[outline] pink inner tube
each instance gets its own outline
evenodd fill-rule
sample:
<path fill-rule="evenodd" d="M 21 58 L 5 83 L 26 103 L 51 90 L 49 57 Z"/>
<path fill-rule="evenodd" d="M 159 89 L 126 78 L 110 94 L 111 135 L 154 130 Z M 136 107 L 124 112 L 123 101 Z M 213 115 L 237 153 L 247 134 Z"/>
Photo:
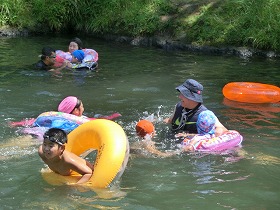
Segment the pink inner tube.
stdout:
<path fill-rule="evenodd" d="M 195 151 L 204 152 L 219 152 L 234 148 L 234 147 L 239 146 L 240 146 L 243 140 L 243 137 L 237 131 L 233 130 L 230 130 L 228 131 L 222 135 L 217 137 L 211 137 L 210 135 L 198 136 L 201 139 L 197 145 L 196 143 L 195 150 Z"/>

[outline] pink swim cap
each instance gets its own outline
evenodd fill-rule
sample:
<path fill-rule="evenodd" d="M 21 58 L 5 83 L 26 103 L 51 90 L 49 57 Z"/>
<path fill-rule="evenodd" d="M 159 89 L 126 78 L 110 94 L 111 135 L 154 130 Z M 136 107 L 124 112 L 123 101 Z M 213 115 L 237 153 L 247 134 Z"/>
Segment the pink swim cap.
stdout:
<path fill-rule="evenodd" d="M 69 96 L 67 97 L 61 101 L 61 102 L 58 107 L 58 111 L 61 112 L 67 113 L 69 114 L 73 111 L 76 106 L 78 101 L 77 97 L 71 96 Z"/>

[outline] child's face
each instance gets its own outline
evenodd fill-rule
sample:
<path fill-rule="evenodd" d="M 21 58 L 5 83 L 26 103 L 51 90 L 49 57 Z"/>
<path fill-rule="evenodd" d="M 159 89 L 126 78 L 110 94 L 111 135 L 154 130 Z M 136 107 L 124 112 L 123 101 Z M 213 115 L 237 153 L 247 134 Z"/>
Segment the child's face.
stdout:
<path fill-rule="evenodd" d="M 46 59 L 48 63 L 46 63 L 50 66 L 54 65 L 56 61 L 56 53 L 54 52 L 53 51 L 49 57 L 48 55 Z"/>
<path fill-rule="evenodd" d="M 77 109 L 76 107 L 71 114 L 81 117 L 83 115 L 84 109 L 84 108 L 82 101 L 80 105 Z"/>
<path fill-rule="evenodd" d="M 72 55 L 72 51 L 73 52 L 76 50 L 78 50 L 78 44 L 74 42 L 70 42 L 69 47 L 69 51 Z"/>
<path fill-rule="evenodd" d="M 71 62 L 74 63 L 79 63 L 79 60 L 75 57 L 72 55 L 72 59 Z"/>
<path fill-rule="evenodd" d="M 47 159 L 52 159 L 56 157 L 57 157 L 62 154 L 63 149 L 62 146 L 61 146 L 56 143 L 49 141 L 51 140 L 45 139 L 42 145 L 43 154 L 44 154 Z"/>

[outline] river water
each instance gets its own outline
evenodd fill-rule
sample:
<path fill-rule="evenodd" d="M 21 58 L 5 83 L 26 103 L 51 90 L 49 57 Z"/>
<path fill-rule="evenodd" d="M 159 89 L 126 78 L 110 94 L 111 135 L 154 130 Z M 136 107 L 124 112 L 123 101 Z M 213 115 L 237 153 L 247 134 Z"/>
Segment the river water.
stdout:
<path fill-rule="evenodd" d="M 67 50 L 68 42 L 72 37 L 22 37 L 18 38 L 0 38 L 0 116 L 0 163 L 1 178 L 0 183 L 0 209 L 134 209 L 138 210 L 175 209 L 280 209 L 280 137 L 280 104 L 248 104 L 229 101 L 223 97 L 222 89 L 225 84 L 232 81 L 252 81 L 280 85 L 280 61 L 272 59 L 247 59 L 235 57 L 192 54 L 185 52 L 167 52 L 160 49 L 135 47 L 93 39 L 88 37 L 81 37 L 86 47 L 95 49 L 99 54 L 99 67 L 97 72 L 77 72 L 65 71 L 60 75 L 42 71 L 34 71 L 31 67 L 38 59 L 42 47 L 48 45 L 63 50 Z M 124 128 L 130 143 L 140 140 L 135 136 L 134 126 L 138 120 L 153 113 L 157 118 L 155 125 L 157 130 L 156 145 L 161 150 L 175 149 L 176 145 L 168 127 L 160 121 L 170 115 L 178 99 L 178 93 L 174 88 L 188 78 L 196 79 L 204 85 L 204 104 L 215 113 L 226 127 L 239 131 L 244 136 L 243 147 L 235 153 L 218 155 L 184 154 L 166 158 L 157 157 L 147 154 L 131 154 L 124 174 L 114 187 L 104 190 L 95 190 L 69 186 L 53 186 L 44 181 L 39 171 L 45 166 L 36 153 L 40 141 L 19 135 L 17 129 L 8 126 L 9 122 L 37 116 L 43 112 L 57 109 L 58 102 L 67 95 L 75 95 L 82 99 L 85 109 L 85 115 L 90 116 L 97 114 L 109 115 L 115 112 L 123 114 L 116 121 Z"/>

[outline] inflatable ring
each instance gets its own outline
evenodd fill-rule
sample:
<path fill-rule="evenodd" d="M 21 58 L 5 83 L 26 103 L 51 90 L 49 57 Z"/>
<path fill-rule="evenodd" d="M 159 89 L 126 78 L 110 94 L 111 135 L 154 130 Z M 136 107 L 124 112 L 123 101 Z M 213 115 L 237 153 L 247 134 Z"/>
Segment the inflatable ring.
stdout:
<path fill-rule="evenodd" d="M 89 181 L 85 185 L 95 188 L 107 188 L 117 180 L 123 173 L 127 164 L 129 155 L 129 144 L 125 133 L 121 126 L 112 121 L 104 119 L 99 119 L 84 123 L 74 130 L 68 135 L 68 141 L 65 149 L 77 155 L 80 155 L 91 149 L 96 149 L 98 150 L 94 166 L 93 174 Z M 42 176 L 48 183 L 58 185 L 69 183 L 76 183 L 78 178 L 81 176 L 74 173 L 70 176 L 62 176 L 49 171 L 43 171 Z"/>
<path fill-rule="evenodd" d="M 75 115 L 62 112 L 52 111 L 48 111 L 50 112 L 45 112 L 40 114 L 37 118 L 35 122 L 35 124 L 39 124 L 37 125 L 41 126 L 39 122 L 36 121 L 40 118 L 47 120 L 48 119 L 54 119 L 58 117 L 60 118 L 64 118 L 64 119 L 72 122 L 78 124 L 82 124 L 89 121 L 90 119 L 86 117 L 80 117 Z"/>
<path fill-rule="evenodd" d="M 208 134 L 204 135 L 198 135 L 194 137 L 198 140 L 196 144 L 192 147 L 194 147 L 194 151 L 210 153 L 213 152 L 221 152 L 235 147 L 241 145 L 243 138 L 237 131 L 233 130 L 228 131 L 222 135 L 217 137 L 212 137 Z M 190 140 L 186 139 L 181 143 L 183 146 L 187 146 Z"/>
<path fill-rule="evenodd" d="M 82 49 L 85 54 L 85 56 L 84 60 L 86 61 L 90 61 L 97 62 L 98 60 L 98 54 L 95 50 L 91 49 Z M 60 63 L 63 62 L 63 60 L 67 60 L 71 62 L 72 60 L 72 56 L 70 52 L 65 52 L 61 50 L 56 50 L 56 54 L 58 58 L 58 59 L 55 60 Z M 62 61 L 61 60 L 62 58 Z"/>
<path fill-rule="evenodd" d="M 224 86 L 222 91 L 224 96 L 229 99 L 234 101 L 252 103 L 276 103 L 280 101 L 280 88 L 276 86 L 272 85 L 259 83 L 249 82 L 232 82 L 230 83 L 229 83 Z"/>
<path fill-rule="evenodd" d="M 27 120 L 26 119 L 18 122 L 11 122 L 10 125 L 14 127 L 15 126 L 29 126 L 27 127 L 22 129 L 18 132 L 25 134 L 29 134 L 37 137 L 39 140 L 43 140 L 43 135 L 45 131 L 52 127 L 59 128 L 63 130 L 68 133 L 75 129 L 76 128 L 80 125 L 91 120 L 96 120 L 97 118 L 90 118 L 83 116 L 80 117 L 75 115 L 66 113 L 53 111 L 48 111 L 50 112 L 45 112 L 39 115 L 36 119 L 32 118 Z M 108 116 L 99 115 L 98 118 L 106 119 L 111 120 L 121 116 L 118 112 Z"/>
<path fill-rule="evenodd" d="M 49 111 L 51 112 L 45 112 L 41 114 L 38 116 L 33 124 L 33 127 L 40 127 L 53 128 L 53 127 L 62 129 L 63 130 L 68 133 L 70 132 L 76 128 L 80 125 L 86 122 L 90 121 L 90 119 L 89 118 L 76 116 L 75 115 L 61 112 Z"/>

